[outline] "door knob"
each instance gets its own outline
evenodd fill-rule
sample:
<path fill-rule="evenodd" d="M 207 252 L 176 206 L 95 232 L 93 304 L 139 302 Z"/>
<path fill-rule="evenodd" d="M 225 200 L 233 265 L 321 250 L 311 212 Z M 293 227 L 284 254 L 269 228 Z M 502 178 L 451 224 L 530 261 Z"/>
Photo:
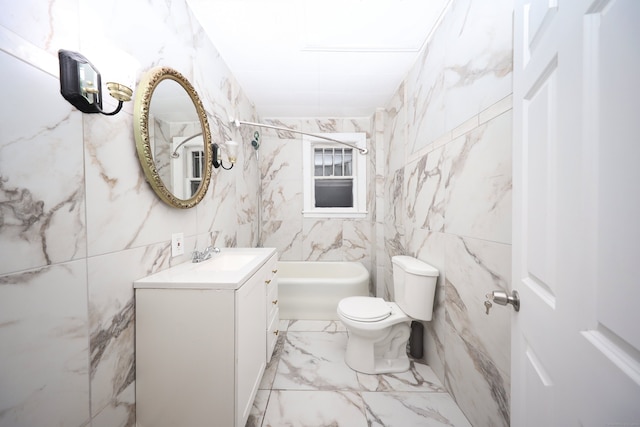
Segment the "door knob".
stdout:
<path fill-rule="evenodd" d="M 499 290 L 489 292 L 486 296 L 487 300 L 485 301 L 486 313 L 489 314 L 489 310 L 492 303 L 500 305 L 504 305 L 511 304 L 516 312 L 518 312 L 520 308 L 520 301 L 519 296 L 517 291 L 513 290 L 510 296 L 507 292 Z"/>

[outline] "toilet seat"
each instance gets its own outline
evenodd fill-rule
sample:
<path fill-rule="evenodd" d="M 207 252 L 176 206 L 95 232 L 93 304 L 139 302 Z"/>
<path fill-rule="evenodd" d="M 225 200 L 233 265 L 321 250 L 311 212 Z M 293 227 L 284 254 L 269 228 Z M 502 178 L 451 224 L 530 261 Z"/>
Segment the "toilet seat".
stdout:
<path fill-rule="evenodd" d="M 372 297 L 355 296 L 353 297 L 348 297 L 341 300 L 338 305 L 338 312 L 348 319 L 361 322 L 376 322 L 387 318 L 392 314 L 392 310 L 389 304 L 382 298 Z"/>

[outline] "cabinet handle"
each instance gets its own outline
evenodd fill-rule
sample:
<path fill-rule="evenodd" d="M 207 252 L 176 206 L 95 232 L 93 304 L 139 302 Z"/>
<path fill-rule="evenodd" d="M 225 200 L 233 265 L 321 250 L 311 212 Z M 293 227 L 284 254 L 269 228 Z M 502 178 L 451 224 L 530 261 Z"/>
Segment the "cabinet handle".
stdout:
<path fill-rule="evenodd" d="M 275 274 L 279 271 L 276 269 L 275 269 L 271 271 L 273 272 L 271 273 Z"/>
<path fill-rule="evenodd" d="M 269 280 L 265 280 L 265 282 L 267 285 L 271 283 L 271 279 L 267 279 Z"/>
<path fill-rule="evenodd" d="M 276 330 L 272 333 L 274 333 L 274 335 L 278 336 L 279 332 L 279 330 Z"/>
<path fill-rule="evenodd" d="M 273 300 L 272 303 L 274 305 L 276 305 L 278 302 L 277 298 L 276 300 Z"/>

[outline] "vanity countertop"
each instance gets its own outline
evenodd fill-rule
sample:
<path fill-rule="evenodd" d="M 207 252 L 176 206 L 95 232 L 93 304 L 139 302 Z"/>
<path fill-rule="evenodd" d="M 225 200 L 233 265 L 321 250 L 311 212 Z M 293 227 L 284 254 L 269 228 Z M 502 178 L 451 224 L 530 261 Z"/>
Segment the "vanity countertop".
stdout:
<path fill-rule="evenodd" d="M 263 265 L 276 252 L 275 248 L 221 248 L 219 253 L 213 255 L 210 259 L 198 263 L 186 262 L 137 280 L 133 283 L 135 289 L 209 289 L 232 290 L 237 289 Z"/>

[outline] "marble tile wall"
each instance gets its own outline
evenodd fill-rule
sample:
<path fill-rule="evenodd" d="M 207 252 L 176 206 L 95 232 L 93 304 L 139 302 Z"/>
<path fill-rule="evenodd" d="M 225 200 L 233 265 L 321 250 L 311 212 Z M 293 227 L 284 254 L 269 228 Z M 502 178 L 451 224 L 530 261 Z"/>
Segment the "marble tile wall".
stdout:
<path fill-rule="evenodd" d="M 139 2 L 116 0 L 108 3 L 85 0 L 0 0 L 0 67 L 5 84 L 0 109 L 0 427 L 64 425 L 106 427 L 135 426 L 134 305 L 132 281 L 187 259 L 189 251 L 211 243 L 221 246 L 255 246 L 258 242 L 258 167 L 249 145 L 244 143 L 237 165 L 230 171 L 216 171 L 204 201 L 190 211 L 171 208 L 158 199 L 147 184 L 136 156 L 133 132 L 133 102 L 125 104 L 123 111 L 112 117 L 82 114 L 62 98 L 59 91 L 57 50 L 61 48 L 83 52 L 103 74 L 114 63 L 120 66 L 133 57 L 138 74 L 157 65 L 171 66 L 189 78 L 198 91 L 209 116 L 213 138 L 219 142 L 232 138 L 251 141 L 247 130 L 230 130 L 227 117 L 239 115 L 248 120 L 258 120 L 254 110 L 183 0 Z M 170 238 L 174 232 L 184 232 L 187 255 L 171 259 Z M 115 105 L 106 94 L 106 111 Z"/>
<path fill-rule="evenodd" d="M 361 261 L 371 273 L 376 255 L 375 246 L 375 211 L 376 185 L 369 185 L 367 196 L 368 217 L 361 219 L 342 219 L 304 218 L 302 214 L 303 204 L 302 159 L 302 136 L 292 132 L 259 129 L 261 136 L 261 144 L 258 152 L 262 182 L 261 239 L 262 246 L 276 247 L 282 260 Z M 376 183 L 375 167 L 376 163 L 375 138 L 372 118 L 263 118 L 264 123 L 310 133 L 337 132 L 363 132 L 367 134 L 367 146 L 370 150 L 367 156 L 368 183 Z"/>
<path fill-rule="evenodd" d="M 510 290 L 511 240 L 511 137 L 512 4 L 505 0 L 493 2 L 490 9 L 480 2 L 454 0 L 423 53 L 386 107 L 384 122 L 384 202 L 377 212 L 384 217 L 384 238 L 378 236 L 378 244 L 384 246 L 384 258 L 378 256 L 378 295 L 392 297 L 391 256 L 398 254 L 409 254 L 430 263 L 440 270 L 433 320 L 425 323 L 425 358 L 473 425 L 509 426 L 510 366 L 510 309 L 495 306 L 487 317 L 483 304 L 485 294 L 495 289 Z"/>

